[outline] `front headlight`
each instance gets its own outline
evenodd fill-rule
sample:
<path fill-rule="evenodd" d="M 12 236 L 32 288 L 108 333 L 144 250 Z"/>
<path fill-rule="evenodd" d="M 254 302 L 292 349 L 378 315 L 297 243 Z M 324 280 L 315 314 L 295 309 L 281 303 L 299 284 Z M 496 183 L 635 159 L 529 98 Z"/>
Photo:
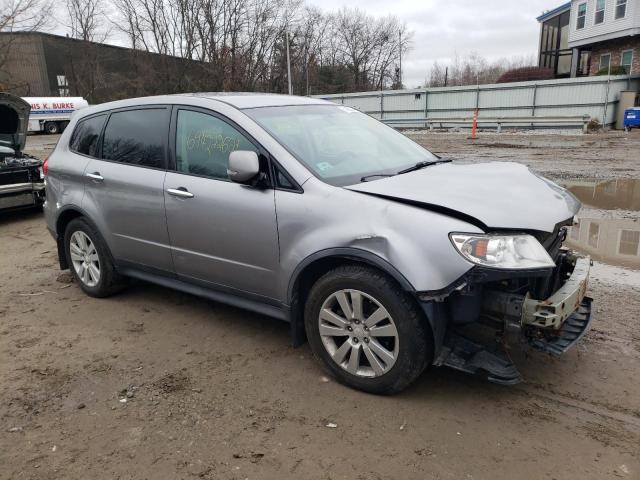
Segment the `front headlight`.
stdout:
<path fill-rule="evenodd" d="M 478 265 L 492 268 L 517 270 L 522 269 L 550 268 L 555 267 L 555 263 L 544 248 L 533 236 L 524 234 L 514 235 L 487 235 L 456 233 L 451 233 L 450 238 L 456 249 L 468 260 Z"/>

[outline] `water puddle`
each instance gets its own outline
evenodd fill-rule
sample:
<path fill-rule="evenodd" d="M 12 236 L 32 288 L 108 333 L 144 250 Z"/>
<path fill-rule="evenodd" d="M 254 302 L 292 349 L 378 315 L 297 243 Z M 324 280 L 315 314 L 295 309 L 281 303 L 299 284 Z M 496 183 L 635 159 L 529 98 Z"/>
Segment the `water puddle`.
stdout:
<path fill-rule="evenodd" d="M 588 180 L 569 180 L 562 182 L 583 204 L 583 208 L 577 215 L 578 224 L 570 229 L 566 244 L 575 249 L 591 255 L 594 259 L 614 265 L 640 270 L 640 179 L 619 179 L 606 181 Z"/>

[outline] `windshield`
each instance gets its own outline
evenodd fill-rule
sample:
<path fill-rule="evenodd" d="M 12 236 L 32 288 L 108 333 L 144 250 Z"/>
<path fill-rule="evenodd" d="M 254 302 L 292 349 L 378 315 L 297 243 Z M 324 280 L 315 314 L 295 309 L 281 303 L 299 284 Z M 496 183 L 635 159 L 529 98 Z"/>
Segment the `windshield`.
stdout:
<path fill-rule="evenodd" d="M 331 185 L 342 186 L 360 183 L 363 177 L 369 177 L 376 174 L 385 175 L 395 174 L 404 169 L 425 161 L 436 161 L 437 157 L 400 133 L 378 121 L 352 108 L 332 105 L 305 105 L 248 109 L 243 111 L 257 122 L 293 154 L 300 161 L 318 177 Z M 379 177 L 370 177 L 373 181 Z"/>

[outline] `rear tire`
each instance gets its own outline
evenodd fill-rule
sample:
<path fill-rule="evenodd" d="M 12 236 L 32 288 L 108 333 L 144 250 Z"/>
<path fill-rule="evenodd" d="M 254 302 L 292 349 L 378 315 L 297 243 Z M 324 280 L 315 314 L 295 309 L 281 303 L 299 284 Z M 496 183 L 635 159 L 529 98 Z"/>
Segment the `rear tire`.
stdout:
<path fill-rule="evenodd" d="M 88 222 L 81 217 L 73 220 L 66 226 L 64 239 L 65 253 L 71 273 L 81 288 L 87 295 L 100 298 L 110 296 L 121 289 L 124 282 L 122 277 L 117 273 L 110 253 L 100 233 Z"/>
<path fill-rule="evenodd" d="M 349 265 L 334 269 L 319 279 L 311 289 L 305 307 L 305 326 L 308 339 L 313 353 L 333 376 L 343 383 L 356 389 L 375 394 L 391 394 L 399 392 L 416 380 L 433 359 L 433 336 L 427 320 L 413 298 L 386 275 L 372 268 L 356 265 Z"/>
<path fill-rule="evenodd" d="M 55 122 L 46 122 L 44 126 L 44 129 L 47 134 L 55 134 L 59 133 L 60 129 L 57 123 Z"/>

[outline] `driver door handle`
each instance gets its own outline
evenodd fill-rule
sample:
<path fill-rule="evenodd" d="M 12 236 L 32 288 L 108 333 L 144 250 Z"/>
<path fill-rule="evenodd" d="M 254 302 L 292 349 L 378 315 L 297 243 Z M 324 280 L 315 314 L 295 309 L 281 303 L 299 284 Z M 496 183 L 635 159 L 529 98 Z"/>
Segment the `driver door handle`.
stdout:
<path fill-rule="evenodd" d="M 102 182 L 104 181 L 104 177 L 101 176 L 99 172 L 94 172 L 92 173 L 86 173 L 85 176 L 96 182 Z"/>
<path fill-rule="evenodd" d="M 179 188 L 171 188 L 167 189 L 167 193 L 173 196 L 181 198 L 193 198 L 194 194 L 190 193 L 186 188 L 182 187 L 177 187 Z"/>

